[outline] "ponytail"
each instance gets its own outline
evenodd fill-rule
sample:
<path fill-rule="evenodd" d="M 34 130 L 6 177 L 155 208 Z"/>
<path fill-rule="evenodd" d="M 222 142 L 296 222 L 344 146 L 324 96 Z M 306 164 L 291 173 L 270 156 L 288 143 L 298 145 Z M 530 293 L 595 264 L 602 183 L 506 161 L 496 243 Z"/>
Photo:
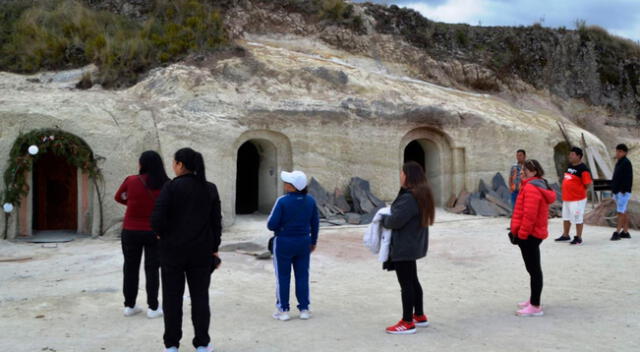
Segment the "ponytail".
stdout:
<path fill-rule="evenodd" d="M 204 184 L 207 182 L 206 177 L 204 160 L 203 159 L 202 154 L 190 148 L 182 148 L 175 153 L 174 158 L 176 162 L 181 162 L 188 171 L 192 172 L 195 177 Z"/>
<path fill-rule="evenodd" d="M 207 182 L 206 178 L 205 167 L 203 157 L 201 153 L 197 152 L 195 152 L 194 159 L 194 171 L 193 169 L 194 174 L 202 183 L 206 183 Z"/>

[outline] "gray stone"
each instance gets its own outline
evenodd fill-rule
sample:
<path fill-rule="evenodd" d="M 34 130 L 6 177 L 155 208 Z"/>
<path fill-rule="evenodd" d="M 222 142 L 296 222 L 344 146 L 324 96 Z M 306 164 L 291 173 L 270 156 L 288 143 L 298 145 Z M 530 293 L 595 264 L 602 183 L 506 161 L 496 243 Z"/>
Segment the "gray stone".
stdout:
<path fill-rule="evenodd" d="M 362 215 L 357 213 L 346 213 L 345 216 L 346 222 L 350 224 L 360 224 L 361 222 Z"/>
<path fill-rule="evenodd" d="M 464 213 L 467 209 L 467 205 L 469 200 L 470 194 L 467 192 L 463 190 L 464 191 L 461 191 L 456 200 L 453 207 L 452 207 L 448 209 L 447 210 L 453 213 L 460 214 Z"/>
<path fill-rule="evenodd" d="M 310 195 L 312 195 L 316 202 L 321 217 L 328 218 L 338 213 L 333 210 L 331 196 L 320 184 L 315 178 L 311 178 L 311 180 L 307 188 Z"/>
<path fill-rule="evenodd" d="M 323 224 L 327 226 L 339 226 L 344 225 L 347 223 L 345 218 L 342 216 L 338 217 L 333 217 L 329 219 L 322 219 L 321 221 L 321 225 Z"/>
<path fill-rule="evenodd" d="M 372 222 L 375 215 L 382 207 L 377 207 L 368 213 L 363 215 L 362 215 L 361 219 L 360 224 L 368 224 Z"/>
<path fill-rule="evenodd" d="M 508 189 L 507 185 L 504 178 L 503 177 L 499 171 L 493 178 L 492 181 L 492 189 L 495 191 L 503 187 L 507 189 Z"/>
<path fill-rule="evenodd" d="M 377 208 L 382 207 L 386 204 L 376 197 L 371 193 L 370 188 L 369 182 L 358 177 L 351 178 L 351 181 L 349 187 L 351 198 L 352 199 L 355 212 L 362 214 L 368 213 Z"/>
<path fill-rule="evenodd" d="M 477 215 L 492 217 L 504 216 L 508 215 L 508 212 L 500 208 L 496 205 L 485 199 L 472 198 L 470 202 L 471 203 L 471 207 Z"/>
<path fill-rule="evenodd" d="M 512 207 L 510 203 L 503 201 L 499 194 L 493 191 L 490 191 L 485 197 L 485 199 L 501 208 L 507 212 L 510 215 L 512 211 Z"/>
<path fill-rule="evenodd" d="M 351 210 L 351 206 L 347 201 L 345 196 L 343 192 L 338 189 L 335 189 L 333 197 L 334 201 L 334 205 L 345 213 L 350 212 Z"/>
<path fill-rule="evenodd" d="M 490 190 L 489 188 L 484 181 L 485 180 L 480 180 L 478 188 L 478 192 L 482 193 L 482 195 L 483 195 L 487 194 Z"/>

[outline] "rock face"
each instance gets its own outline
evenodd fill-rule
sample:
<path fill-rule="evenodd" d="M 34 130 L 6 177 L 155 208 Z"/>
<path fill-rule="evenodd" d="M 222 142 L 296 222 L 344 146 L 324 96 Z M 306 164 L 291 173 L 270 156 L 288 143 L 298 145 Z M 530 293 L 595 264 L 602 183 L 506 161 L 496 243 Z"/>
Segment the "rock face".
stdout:
<path fill-rule="evenodd" d="M 211 56 L 195 63 L 187 62 L 152 71 L 145 80 L 127 90 L 107 91 L 95 86 L 88 90 L 75 90 L 75 82 L 40 80 L 45 74 L 30 76 L 0 73 L 0 170 L 6 170 L 8 152 L 19 133 L 45 127 L 58 128 L 83 138 L 99 157 L 104 176 L 104 228 L 115 234 L 125 208 L 112 201 L 115 191 L 125 177 L 137 172 L 137 158 L 145 149 L 159 150 L 168 168 L 176 150 L 187 145 L 202 152 L 205 158 L 208 178 L 217 184 L 221 193 L 225 227 L 234 223 L 237 193 L 236 177 L 239 163 L 255 172 L 259 196 L 255 210 L 268 210 L 283 189 L 278 177 L 281 170 L 300 169 L 329 189 L 344 189 L 354 175 L 369 180 L 371 192 L 390 202 L 397 194 L 400 170 L 408 144 L 416 140 L 423 152 L 411 156 L 425 165 L 438 204 L 443 205 L 451 196 L 484 180 L 489 184 L 496 171 L 508 171 L 515 149 L 523 147 L 546 168 L 554 168 L 553 147 L 564 139 L 555 123 L 566 119 L 552 112 L 524 110 L 498 97 L 461 91 L 411 78 L 402 64 L 381 62 L 328 47 L 319 41 L 303 37 L 247 36 L 237 54 L 224 57 Z M 570 137 L 577 141 L 583 133 L 587 143 L 608 156 L 606 147 L 595 135 L 567 121 L 566 125 Z M 9 218 L 10 236 L 17 235 L 21 227 L 30 224 L 29 212 L 14 211 Z M 237 151 L 246 143 L 253 144 L 258 163 L 254 164 Z M 97 233 L 97 207 L 92 197 L 92 232 Z"/>

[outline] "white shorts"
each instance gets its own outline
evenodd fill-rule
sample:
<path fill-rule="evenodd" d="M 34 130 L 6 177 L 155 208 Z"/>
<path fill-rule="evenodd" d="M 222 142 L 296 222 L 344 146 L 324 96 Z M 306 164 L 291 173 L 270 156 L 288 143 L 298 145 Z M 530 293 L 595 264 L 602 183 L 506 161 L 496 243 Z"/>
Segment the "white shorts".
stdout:
<path fill-rule="evenodd" d="M 587 198 L 577 201 L 563 201 L 562 209 L 563 221 L 569 221 L 573 224 L 583 224 L 583 219 L 587 202 Z"/>

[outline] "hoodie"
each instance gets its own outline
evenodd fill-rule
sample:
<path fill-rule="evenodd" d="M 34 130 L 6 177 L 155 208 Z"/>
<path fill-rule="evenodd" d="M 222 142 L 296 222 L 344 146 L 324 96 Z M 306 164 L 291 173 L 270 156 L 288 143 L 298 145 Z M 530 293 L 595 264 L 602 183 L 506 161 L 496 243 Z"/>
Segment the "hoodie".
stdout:
<path fill-rule="evenodd" d="M 556 194 L 552 189 L 548 188 L 543 179 L 538 177 L 532 177 L 522 181 L 522 188 L 515 205 L 511 223 L 511 232 L 524 240 L 530 235 L 539 239 L 543 240 L 548 237 L 548 213 L 549 205 L 556 201 Z"/>

